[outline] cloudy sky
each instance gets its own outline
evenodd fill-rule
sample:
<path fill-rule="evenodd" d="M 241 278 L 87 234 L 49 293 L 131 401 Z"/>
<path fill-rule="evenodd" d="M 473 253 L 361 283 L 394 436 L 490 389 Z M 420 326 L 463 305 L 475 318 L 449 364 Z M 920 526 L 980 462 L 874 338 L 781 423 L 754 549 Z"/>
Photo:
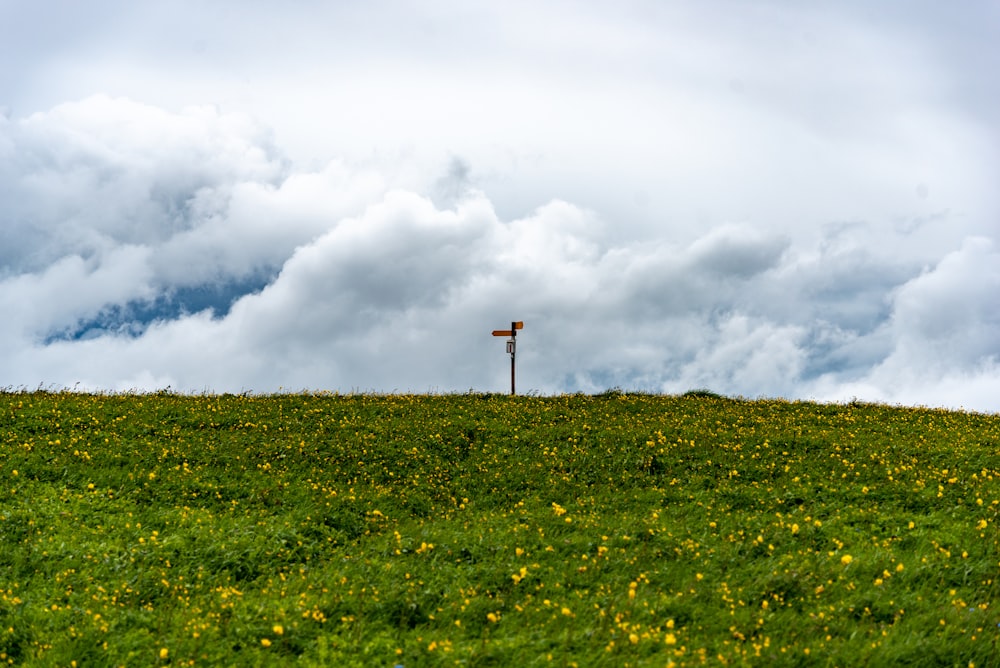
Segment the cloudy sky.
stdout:
<path fill-rule="evenodd" d="M 1000 41 L 1000 5 L 991 0 L 944 3 L 928 0 L 791 0 L 444 1 L 184 0 L 0 2 L 0 387 L 202 391 L 507 391 L 510 359 L 490 331 L 520 319 L 518 389 L 543 394 L 620 388 L 674 393 L 704 387 L 723 394 L 831 401 L 863 400 L 1000 412 Z"/>

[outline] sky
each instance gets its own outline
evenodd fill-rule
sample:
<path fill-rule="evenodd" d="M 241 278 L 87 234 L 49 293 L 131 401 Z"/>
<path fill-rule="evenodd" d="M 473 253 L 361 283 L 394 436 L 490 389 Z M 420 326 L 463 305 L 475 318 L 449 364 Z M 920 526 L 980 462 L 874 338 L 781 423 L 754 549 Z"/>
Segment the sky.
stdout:
<path fill-rule="evenodd" d="M 252 392 L 508 392 L 510 357 L 492 332 L 518 319 L 517 380 L 519 393 L 710 390 L 725 395 L 839 402 L 852 400 L 1000 412 L 1000 46 L 1000 4 L 990 0 L 946 4 L 928 0 L 759 0 L 487 1 L 155 1 L 0 1 L 0 387 L 105 391 Z"/>

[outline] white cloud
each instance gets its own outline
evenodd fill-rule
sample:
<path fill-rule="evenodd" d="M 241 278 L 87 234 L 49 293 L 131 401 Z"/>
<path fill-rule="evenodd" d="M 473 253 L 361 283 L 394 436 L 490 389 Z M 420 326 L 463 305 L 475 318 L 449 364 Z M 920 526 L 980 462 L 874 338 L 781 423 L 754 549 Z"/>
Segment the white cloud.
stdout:
<path fill-rule="evenodd" d="M 805 361 L 806 353 L 801 346 L 803 335 L 802 328 L 766 322 L 753 322 L 745 316 L 735 315 L 724 320 L 714 329 L 707 331 L 708 337 L 693 360 L 682 367 L 679 379 L 663 383 L 673 391 L 682 391 L 692 388 L 718 388 L 730 391 L 736 390 L 754 396 L 786 396 L 793 393 Z"/>
<path fill-rule="evenodd" d="M 241 115 L 222 115 L 212 108 L 192 108 L 176 114 L 125 99 L 95 96 L 0 125 L 8 155 L 0 170 L 0 191 L 7 197 L 3 220 L 6 245 L 0 255 L 6 272 L 42 267 L 66 254 L 98 254 L 119 244 L 155 245 L 211 220 L 226 203 L 234 186 L 243 182 L 279 184 L 285 166 L 269 143 L 268 133 Z"/>
<path fill-rule="evenodd" d="M 750 228 L 730 225 L 714 229 L 694 243 L 689 250 L 693 256 L 692 270 L 709 272 L 738 279 L 746 279 L 775 266 L 788 243 L 785 239 L 775 237 Z"/>
<path fill-rule="evenodd" d="M 134 246 L 120 246 L 107 253 L 100 264 L 75 255 L 63 257 L 36 274 L 22 274 L 0 282 L 0 310 L 8 315 L 3 321 L 0 331 L 30 340 L 74 328 L 78 321 L 99 310 L 107 304 L 149 297 L 152 293 L 148 268 L 148 254 L 145 248 Z"/>
<path fill-rule="evenodd" d="M 279 268 L 295 248 L 325 231 L 334 221 L 362 210 L 381 195 L 385 188 L 380 176 L 370 172 L 356 173 L 333 161 L 320 171 L 290 174 L 278 184 L 253 180 L 235 180 L 224 188 L 202 189 L 195 191 L 188 208 L 196 224 L 175 234 L 161 243 L 153 260 L 158 276 L 169 284 L 196 284 L 230 276 L 245 276 L 256 271 Z"/>
<path fill-rule="evenodd" d="M 886 360 L 886 365 L 916 368 L 923 366 L 964 367 L 990 357 L 1000 359 L 1000 251 L 989 238 L 975 237 L 965 239 L 960 249 L 949 253 L 931 270 L 905 283 L 895 293 L 892 327 L 899 344 L 895 352 Z"/>
<path fill-rule="evenodd" d="M 817 397 L 842 399 L 852 396 L 908 404 L 944 405 L 979 410 L 998 410 L 997 399 L 1000 379 L 1000 255 L 993 241 L 982 237 L 966 238 L 960 248 L 945 255 L 936 266 L 902 284 L 891 293 L 892 315 L 882 333 L 891 346 L 888 354 L 854 378 L 822 378 L 817 384 Z"/>

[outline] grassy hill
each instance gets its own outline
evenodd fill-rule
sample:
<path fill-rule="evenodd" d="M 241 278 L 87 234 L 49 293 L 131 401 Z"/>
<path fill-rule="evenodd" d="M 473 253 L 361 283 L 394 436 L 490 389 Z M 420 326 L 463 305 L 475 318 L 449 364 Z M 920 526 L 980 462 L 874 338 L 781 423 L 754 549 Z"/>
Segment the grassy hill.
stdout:
<path fill-rule="evenodd" d="M 0 660 L 17 665 L 365 665 L 556 665 L 987 666 L 1000 655 L 1000 416 L 910 408 L 731 400 L 714 396 L 580 395 L 555 397 L 306 395 L 254 396 L 101 395 L 0 392 Z"/>

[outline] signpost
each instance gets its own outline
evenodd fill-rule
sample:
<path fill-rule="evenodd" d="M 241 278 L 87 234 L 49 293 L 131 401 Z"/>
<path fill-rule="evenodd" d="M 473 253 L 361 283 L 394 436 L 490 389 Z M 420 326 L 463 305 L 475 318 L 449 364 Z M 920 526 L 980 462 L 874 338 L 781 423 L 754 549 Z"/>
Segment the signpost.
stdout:
<path fill-rule="evenodd" d="M 516 338 L 517 330 L 523 329 L 524 321 L 512 321 L 510 330 L 493 330 L 492 336 L 503 336 L 510 337 L 507 341 L 506 349 L 511 359 L 511 396 L 515 395 L 515 367 L 516 345 Z"/>

